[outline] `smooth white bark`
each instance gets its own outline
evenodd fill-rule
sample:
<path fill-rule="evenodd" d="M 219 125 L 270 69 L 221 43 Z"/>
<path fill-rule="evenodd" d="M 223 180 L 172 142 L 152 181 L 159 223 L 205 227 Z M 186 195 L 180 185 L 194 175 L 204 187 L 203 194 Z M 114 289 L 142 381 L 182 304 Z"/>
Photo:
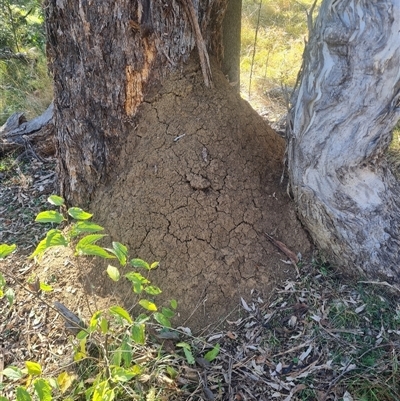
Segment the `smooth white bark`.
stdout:
<path fill-rule="evenodd" d="M 339 263 L 350 268 L 358 268 L 369 276 L 391 278 L 395 281 L 400 281 L 399 229 L 400 225 L 400 208 L 398 184 L 388 169 L 382 156 L 390 143 L 392 130 L 400 116 L 400 0 L 329 0 L 323 2 L 305 54 L 305 60 L 301 83 L 294 97 L 288 130 L 288 161 L 291 189 L 298 206 L 299 215 L 317 244 Z"/>

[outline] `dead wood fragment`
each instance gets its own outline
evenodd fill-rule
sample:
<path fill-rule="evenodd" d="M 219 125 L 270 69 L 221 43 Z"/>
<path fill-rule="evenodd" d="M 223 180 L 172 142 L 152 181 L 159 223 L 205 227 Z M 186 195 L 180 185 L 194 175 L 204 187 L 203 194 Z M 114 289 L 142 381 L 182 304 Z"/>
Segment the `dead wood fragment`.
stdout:
<path fill-rule="evenodd" d="M 54 126 L 52 121 L 53 115 L 53 104 L 50 105 L 43 114 L 29 121 L 27 121 L 23 113 L 15 113 L 9 117 L 4 125 L 0 127 L 0 154 L 12 151 L 21 148 L 31 152 L 40 157 L 47 157 L 55 154 L 54 136 L 55 132 Z"/>

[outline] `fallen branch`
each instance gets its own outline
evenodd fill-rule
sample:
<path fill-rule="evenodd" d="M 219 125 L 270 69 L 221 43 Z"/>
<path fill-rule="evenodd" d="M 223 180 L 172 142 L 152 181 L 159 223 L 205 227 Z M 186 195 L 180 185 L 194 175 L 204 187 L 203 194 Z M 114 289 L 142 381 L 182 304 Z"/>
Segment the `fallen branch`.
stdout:
<path fill-rule="evenodd" d="M 27 121 L 23 113 L 15 113 L 9 117 L 4 125 L 0 129 L 0 154 L 12 151 L 21 148 L 31 151 L 33 149 L 38 155 L 46 157 L 47 156 L 54 155 L 55 151 L 54 139 L 53 110 L 53 104 L 50 104 L 46 111 L 41 115 L 29 121 Z"/>

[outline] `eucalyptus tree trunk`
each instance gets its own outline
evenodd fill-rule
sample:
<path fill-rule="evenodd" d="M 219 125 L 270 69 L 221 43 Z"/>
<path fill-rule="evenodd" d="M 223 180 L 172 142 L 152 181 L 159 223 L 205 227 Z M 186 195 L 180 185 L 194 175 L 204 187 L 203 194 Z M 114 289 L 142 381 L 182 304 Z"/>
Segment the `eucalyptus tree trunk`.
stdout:
<path fill-rule="evenodd" d="M 196 45 L 203 71 L 205 83 L 211 87 L 212 81 L 209 69 L 208 51 L 221 63 L 223 57 L 222 22 L 227 0 L 169 0 L 163 1 L 141 0 L 104 0 L 100 1 L 80 0 L 45 0 L 48 55 L 50 68 L 54 77 L 55 88 L 54 101 L 54 115 L 57 134 L 58 172 L 61 194 L 70 202 L 82 205 L 89 200 L 99 182 L 106 179 L 118 155 L 125 137 L 132 128 L 137 110 L 150 86 L 165 77 L 170 71 L 179 69 L 189 57 Z"/>
<path fill-rule="evenodd" d="M 315 242 L 341 265 L 352 271 L 358 269 L 369 276 L 400 281 L 400 201 L 398 184 L 385 162 L 384 154 L 391 140 L 393 127 L 399 119 L 400 105 L 400 0 L 363 1 L 359 0 L 325 0 L 322 5 L 306 50 L 300 85 L 293 98 L 288 130 L 288 161 L 291 190 L 298 208 L 299 216 L 311 234 Z"/>

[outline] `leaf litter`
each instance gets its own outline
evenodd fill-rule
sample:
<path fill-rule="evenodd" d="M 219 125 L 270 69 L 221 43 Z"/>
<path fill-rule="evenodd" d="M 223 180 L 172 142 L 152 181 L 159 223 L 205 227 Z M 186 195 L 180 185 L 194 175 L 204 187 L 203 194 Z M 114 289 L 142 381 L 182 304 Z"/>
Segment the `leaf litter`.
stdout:
<path fill-rule="evenodd" d="M 365 382 L 382 392 L 381 399 L 395 399 L 400 393 L 400 379 L 396 363 L 400 358 L 400 306 L 397 293 L 391 292 L 393 286 L 374 282 L 355 282 L 341 276 L 321 264 L 311 263 L 300 266 L 298 279 L 289 281 L 272 293 L 270 299 L 264 301 L 255 291 L 237 301 L 241 317 L 234 321 L 227 320 L 202 337 L 193 337 L 189 328 L 180 328 L 167 338 L 157 325 L 149 326 L 146 346 L 139 351 L 137 357 L 144 361 L 155 360 L 162 346 L 164 358 L 160 362 L 178 373 L 174 379 L 165 374 L 156 376 L 151 372 L 141 375 L 141 385 L 151 387 L 157 384 L 164 387 L 169 400 L 299 400 L 310 399 L 319 401 L 359 399 Z M 5 368 L 12 365 L 22 367 L 25 360 L 38 361 L 44 368 L 44 374 L 57 374 L 66 369 L 72 369 L 73 338 L 60 314 L 52 306 L 56 301 L 80 319 L 89 321 L 92 311 L 101 306 L 101 300 L 92 294 L 85 294 L 76 267 L 77 262 L 73 256 L 54 250 L 50 258 L 62 257 L 62 262 L 56 264 L 58 271 L 53 271 L 44 258 L 40 267 L 16 254 L 0 263 L 0 271 L 11 273 L 14 279 L 7 278 L 7 285 L 13 288 L 16 294 L 13 306 L 9 309 L 5 296 L 0 302 L 0 386 L 5 396 L 11 397 L 13 385 L 1 372 Z M 32 161 L 29 166 L 16 168 L 16 174 L 3 175 L 0 190 L 0 242 L 17 243 L 28 254 L 45 233 L 46 228 L 33 222 L 35 215 L 42 210 L 48 195 L 54 191 L 54 163 L 50 159 L 47 163 Z M 193 353 L 195 364 L 189 364 L 181 348 L 175 346 L 177 341 L 183 341 L 189 345 Z M 55 289 L 52 293 L 40 294 L 39 281 L 55 279 Z M 216 344 L 220 345 L 219 353 L 210 363 L 203 356 L 214 349 Z M 286 255 L 294 262 L 294 255 Z M 103 300 L 111 305 L 114 300 Z"/>

